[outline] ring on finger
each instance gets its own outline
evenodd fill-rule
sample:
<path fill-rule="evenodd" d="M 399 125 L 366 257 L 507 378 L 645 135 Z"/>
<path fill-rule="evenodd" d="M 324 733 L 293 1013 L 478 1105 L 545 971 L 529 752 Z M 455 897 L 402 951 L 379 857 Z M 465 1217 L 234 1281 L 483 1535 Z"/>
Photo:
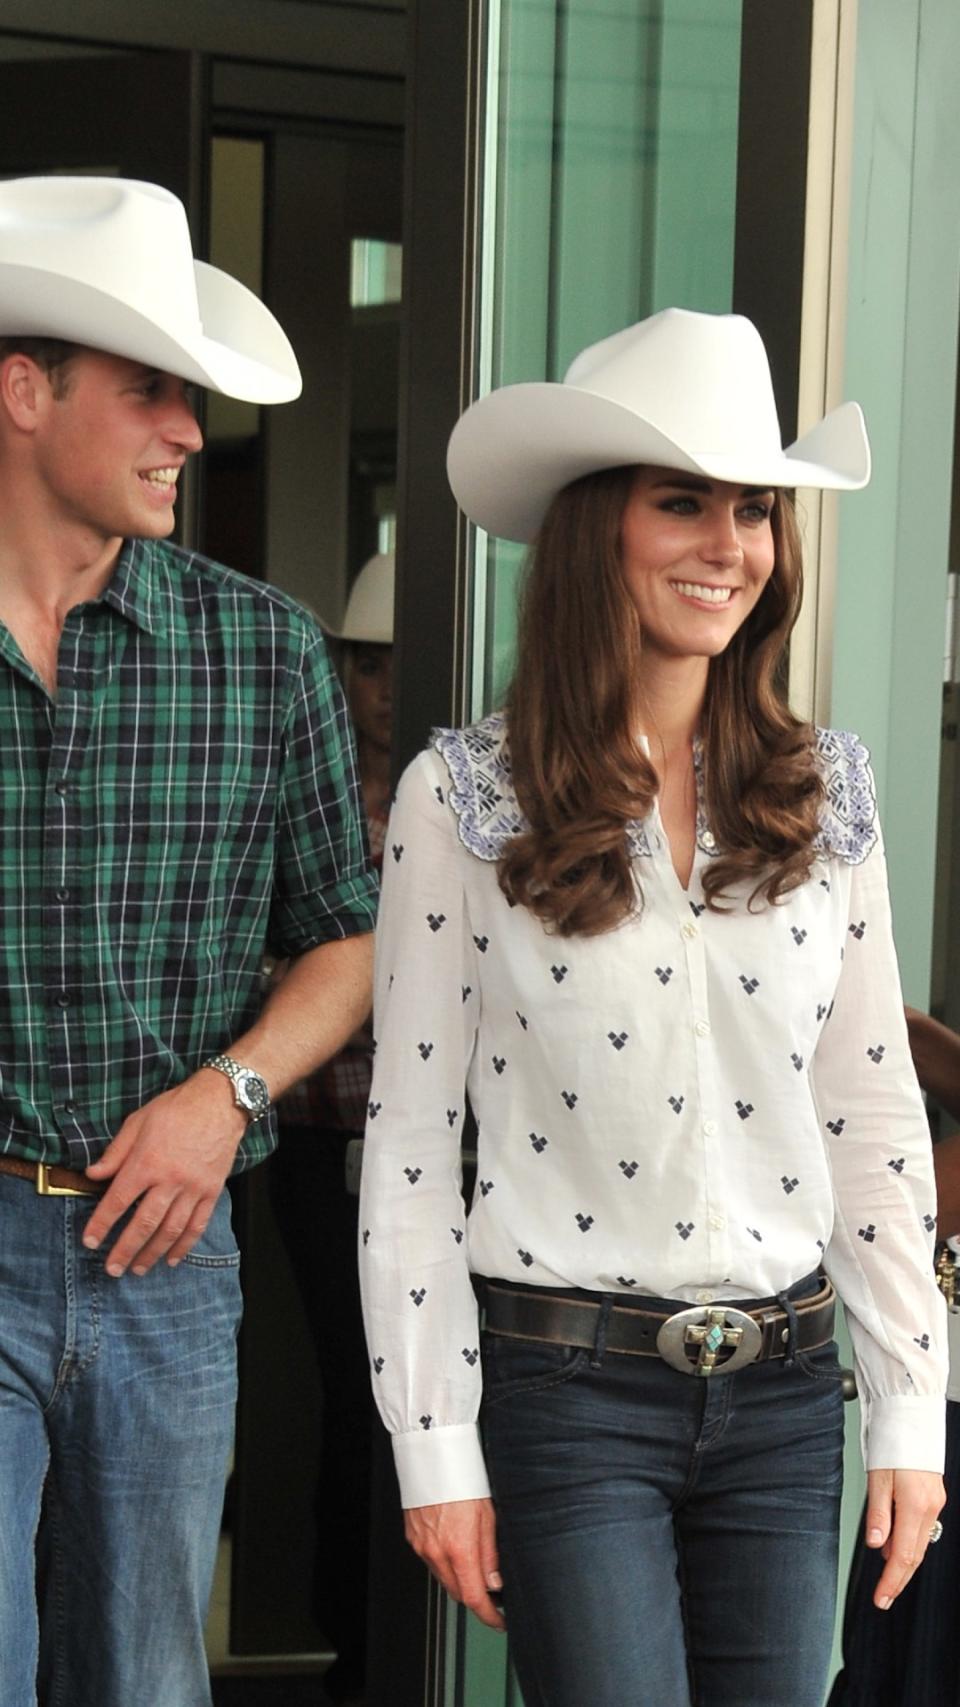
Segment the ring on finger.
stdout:
<path fill-rule="evenodd" d="M 943 1524 L 938 1520 L 934 1522 L 930 1531 L 929 1540 L 929 1544 L 932 1545 L 940 1541 L 943 1533 Z"/>

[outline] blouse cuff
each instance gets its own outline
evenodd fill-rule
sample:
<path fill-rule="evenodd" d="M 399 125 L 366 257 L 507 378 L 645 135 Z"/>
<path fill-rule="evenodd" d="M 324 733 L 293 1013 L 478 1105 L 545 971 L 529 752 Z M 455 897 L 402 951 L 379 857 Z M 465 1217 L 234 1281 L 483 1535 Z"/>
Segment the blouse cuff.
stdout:
<path fill-rule="evenodd" d="M 946 1406 L 943 1398 L 915 1396 L 861 1397 L 861 1435 L 864 1463 L 867 1470 L 884 1469 L 927 1470 L 942 1474 L 945 1453 Z"/>
<path fill-rule="evenodd" d="M 476 1423 L 469 1423 L 400 1434 L 393 1437 L 393 1448 L 403 1508 L 488 1497 L 490 1490 Z"/>

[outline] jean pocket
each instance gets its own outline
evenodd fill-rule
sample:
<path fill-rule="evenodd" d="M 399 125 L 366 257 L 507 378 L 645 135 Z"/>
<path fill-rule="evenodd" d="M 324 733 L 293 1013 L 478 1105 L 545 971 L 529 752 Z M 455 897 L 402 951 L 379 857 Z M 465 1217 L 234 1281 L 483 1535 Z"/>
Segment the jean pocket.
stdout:
<path fill-rule="evenodd" d="M 182 1260 L 193 1267 L 219 1270 L 238 1268 L 241 1260 L 231 1222 L 231 1205 L 229 1195 L 224 1189 L 218 1200 L 205 1231 Z"/>
<path fill-rule="evenodd" d="M 844 1373 L 839 1363 L 839 1355 L 837 1343 L 832 1340 L 810 1351 L 798 1352 L 795 1361 L 797 1368 L 814 1380 L 841 1382 Z"/>
<path fill-rule="evenodd" d="M 548 1342 L 521 1340 L 485 1332 L 482 1338 L 483 1392 L 484 1405 L 488 1407 L 520 1395 L 547 1389 L 570 1381 L 589 1365 L 590 1354 L 586 1349 Z"/>

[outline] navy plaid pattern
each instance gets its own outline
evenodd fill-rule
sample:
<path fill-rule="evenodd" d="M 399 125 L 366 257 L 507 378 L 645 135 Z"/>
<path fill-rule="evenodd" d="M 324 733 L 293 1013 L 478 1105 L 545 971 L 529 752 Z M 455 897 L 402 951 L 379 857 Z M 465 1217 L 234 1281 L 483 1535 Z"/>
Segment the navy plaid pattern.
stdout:
<path fill-rule="evenodd" d="M 320 630 L 306 612 L 279 592 L 163 542 L 127 541 L 103 597 L 69 611 L 61 638 L 55 703 L 0 623 L 0 1151 L 81 1168 L 100 1154 L 128 1114 L 185 1077 L 244 1030 L 259 1010 L 262 955 L 292 956 L 332 939 L 368 931 L 374 924 L 376 880 L 368 865 L 349 722 Z M 247 1127 L 237 1167 L 251 1166 L 273 1146 L 273 1122 L 268 1118 Z"/>

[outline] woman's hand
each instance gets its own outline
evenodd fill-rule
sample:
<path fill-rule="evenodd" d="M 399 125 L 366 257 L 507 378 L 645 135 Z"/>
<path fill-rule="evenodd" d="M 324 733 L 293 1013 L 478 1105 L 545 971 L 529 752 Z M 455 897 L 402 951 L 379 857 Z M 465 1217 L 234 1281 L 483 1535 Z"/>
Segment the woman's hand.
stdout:
<path fill-rule="evenodd" d="M 881 1551 L 886 1564 L 874 1594 L 874 1605 L 886 1611 L 920 1565 L 930 1541 L 931 1531 L 946 1498 L 942 1477 L 934 1472 L 878 1469 L 869 1472 L 865 1526 L 867 1546 Z"/>
<path fill-rule="evenodd" d="M 494 1511 L 492 1501 L 486 1498 L 457 1501 L 407 1509 L 404 1514 L 406 1538 L 452 1598 L 463 1603 L 491 1628 L 505 1630 L 504 1619 L 490 1598 L 490 1591 L 502 1588 L 498 1567 Z"/>

